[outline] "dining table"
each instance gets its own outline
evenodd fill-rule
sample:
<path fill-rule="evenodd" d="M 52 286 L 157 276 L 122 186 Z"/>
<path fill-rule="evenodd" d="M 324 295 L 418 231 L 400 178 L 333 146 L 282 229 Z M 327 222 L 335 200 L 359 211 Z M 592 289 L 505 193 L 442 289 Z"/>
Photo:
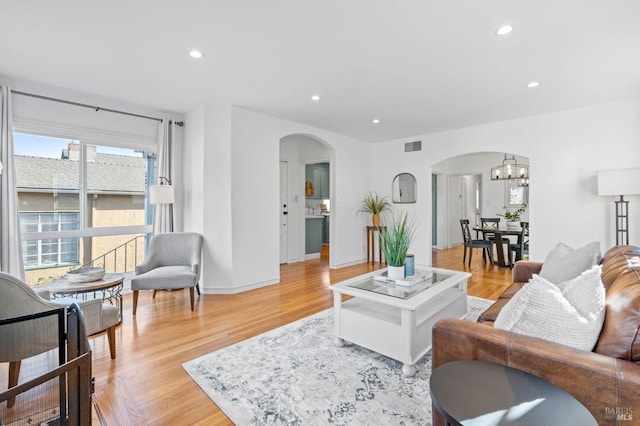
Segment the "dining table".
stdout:
<path fill-rule="evenodd" d="M 491 234 L 495 235 L 497 261 L 494 262 L 503 267 L 511 267 L 511 264 L 507 261 L 508 253 L 505 254 L 504 248 L 504 244 L 498 243 L 502 241 L 503 236 L 518 236 L 522 234 L 522 227 L 488 227 L 476 226 L 472 228 L 475 231 L 477 236 L 479 232 L 482 232 L 484 240 L 486 234 Z"/>

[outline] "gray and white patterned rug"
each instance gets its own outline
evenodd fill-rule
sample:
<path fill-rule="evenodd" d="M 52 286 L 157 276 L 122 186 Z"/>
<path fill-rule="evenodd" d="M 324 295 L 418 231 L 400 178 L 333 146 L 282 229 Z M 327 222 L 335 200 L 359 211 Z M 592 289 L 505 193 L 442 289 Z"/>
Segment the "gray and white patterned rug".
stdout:
<path fill-rule="evenodd" d="M 229 418 L 237 425 L 375 425 L 431 425 L 431 403 L 429 389 L 429 380 L 431 373 L 431 357 L 430 352 L 416 364 L 417 371 L 414 377 L 405 377 L 402 372 L 402 363 L 355 345 L 338 348 L 333 345 L 333 326 L 332 309 L 321 312 L 183 364 L 186 371 Z M 493 302 L 469 296 L 469 313 L 466 318 L 473 321 Z"/>

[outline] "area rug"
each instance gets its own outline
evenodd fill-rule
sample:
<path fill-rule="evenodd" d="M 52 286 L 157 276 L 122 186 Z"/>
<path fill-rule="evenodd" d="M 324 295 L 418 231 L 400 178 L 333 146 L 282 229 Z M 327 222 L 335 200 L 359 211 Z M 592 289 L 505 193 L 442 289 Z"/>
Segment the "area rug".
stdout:
<path fill-rule="evenodd" d="M 407 377 L 402 374 L 402 363 L 355 345 L 348 345 L 340 348 L 333 345 L 333 325 L 332 308 L 183 364 L 186 371 L 228 417 L 237 425 L 371 425 L 375 424 L 416 425 L 431 425 L 431 402 L 429 390 L 429 380 L 431 373 L 431 353 L 424 356 L 416 365 L 416 376 Z M 474 321 L 493 301 L 468 296 L 469 313 L 466 319 Z"/>

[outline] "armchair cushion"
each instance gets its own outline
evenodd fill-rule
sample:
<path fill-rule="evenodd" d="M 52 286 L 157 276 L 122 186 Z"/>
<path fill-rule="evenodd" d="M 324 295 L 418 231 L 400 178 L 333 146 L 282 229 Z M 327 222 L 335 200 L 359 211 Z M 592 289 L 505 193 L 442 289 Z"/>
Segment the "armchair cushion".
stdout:
<path fill-rule="evenodd" d="M 85 327 L 88 336 L 95 334 L 118 324 L 120 320 L 118 307 L 110 304 L 103 303 L 101 299 L 96 299 L 80 300 L 72 298 L 60 298 L 49 301 L 50 304 L 59 307 L 67 307 L 74 303 L 78 304 L 84 317 Z"/>
<path fill-rule="evenodd" d="M 132 290 L 174 289 L 194 287 L 197 283 L 197 274 L 193 270 L 191 266 L 177 265 L 179 266 L 161 266 L 150 270 L 140 275 L 137 275 L 131 279 L 131 286 Z"/>

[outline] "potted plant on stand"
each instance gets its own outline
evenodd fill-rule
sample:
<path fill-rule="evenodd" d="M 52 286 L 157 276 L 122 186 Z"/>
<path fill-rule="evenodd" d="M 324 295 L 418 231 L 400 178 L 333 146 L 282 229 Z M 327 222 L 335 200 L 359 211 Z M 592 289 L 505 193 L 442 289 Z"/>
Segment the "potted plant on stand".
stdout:
<path fill-rule="evenodd" d="M 408 216 L 405 212 L 404 216 L 395 216 L 386 227 L 382 229 L 380 236 L 380 243 L 388 266 L 387 273 L 389 278 L 402 279 L 406 276 L 404 266 L 407 253 L 415 232 L 414 222 L 408 220 Z"/>
<path fill-rule="evenodd" d="M 496 215 L 500 217 L 504 217 L 507 222 L 507 228 L 519 228 L 520 224 L 521 215 L 526 211 L 527 205 L 523 204 L 520 208 L 512 212 L 508 209 L 503 213 L 497 213 Z"/>
<path fill-rule="evenodd" d="M 380 214 L 386 211 L 391 209 L 391 205 L 387 197 L 380 197 L 377 193 L 373 193 L 369 192 L 364 198 L 361 207 L 358 211 L 360 213 L 372 213 L 372 222 L 373 226 L 378 227 L 380 226 Z"/>

